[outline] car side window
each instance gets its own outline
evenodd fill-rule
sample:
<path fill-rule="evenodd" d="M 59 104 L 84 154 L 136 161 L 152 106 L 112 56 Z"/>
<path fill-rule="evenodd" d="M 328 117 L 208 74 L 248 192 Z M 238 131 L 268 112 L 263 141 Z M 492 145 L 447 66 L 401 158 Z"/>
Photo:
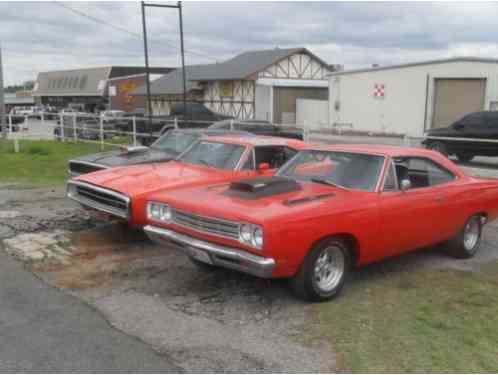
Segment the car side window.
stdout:
<path fill-rule="evenodd" d="M 413 158 L 404 158 L 396 161 L 395 164 L 398 182 L 400 185 L 402 180 L 407 179 L 411 182 L 411 189 L 423 188 L 437 185 L 449 182 L 455 179 L 455 176 L 449 171 L 431 160 L 425 158 L 415 157 Z"/>
<path fill-rule="evenodd" d="M 393 163 L 391 162 L 388 169 L 384 182 L 384 184 L 383 191 L 387 192 L 398 191 L 398 183 L 396 175 L 396 171 Z"/>
<path fill-rule="evenodd" d="M 271 169 L 279 168 L 286 162 L 296 154 L 296 151 L 287 147 L 283 146 L 259 146 L 254 149 L 255 154 L 256 166 L 258 166 L 262 163 L 268 163 Z"/>
<path fill-rule="evenodd" d="M 253 170 L 255 169 L 254 160 L 254 150 L 251 150 L 251 151 L 248 155 L 246 160 L 242 168 L 242 170 Z"/>
<path fill-rule="evenodd" d="M 466 116 L 460 121 L 459 120 L 459 124 L 466 126 L 474 126 L 479 124 L 483 122 L 482 114 L 480 113 L 473 113 Z"/>

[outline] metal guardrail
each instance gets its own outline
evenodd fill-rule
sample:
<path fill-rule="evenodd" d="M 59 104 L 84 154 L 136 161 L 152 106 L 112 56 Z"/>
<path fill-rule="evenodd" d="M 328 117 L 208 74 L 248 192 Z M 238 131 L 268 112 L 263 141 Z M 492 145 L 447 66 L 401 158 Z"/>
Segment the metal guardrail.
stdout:
<path fill-rule="evenodd" d="M 45 138 L 49 135 L 64 142 L 66 141 L 95 143 L 100 144 L 102 150 L 106 146 L 120 147 L 122 144 L 106 142 L 107 139 L 119 135 L 130 137 L 132 145 L 137 146 L 137 138 L 142 137 L 150 137 L 152 133 L 145 133 L 137 132 L 137 121 L 147 121 L 148 117 L 136 117 L 138 116 L 127 117 L 121 116 L 117 117 L 103 116 L 77 112 L 63 113 L 39 112 L 33 115 L 24 115 L 24 122 L 13 125 L 13 117 L 20 117 L 20 115 L 7 114 L 8 120 L 8 130 L 9 138 L 13 139 L 16 145 L 15 150 L 19 148 L 18 141 L 24 139 L 34 139 Z M 213 121 L 168 119 L 163 118 L 165 127 L 170 124 L 172 128 L 178 129 L 183 122 L 191 124 L 212 124 Z M 106 122 L 122 121 L 123 120 L 132 122 L 132 127 L 131 131 L 112 129 L 106 129 Z M 305 141 L 309 138 L 307 129 L 294 124 L 274 124 L 283 129 L 303 131 L 303 137 Z M 81 118 L 88 119 L 93 119 L 98 121 L 98 127 L 93 128 L 86 126 L 81 126 Z M 41 126 L 45 132 L 38 132 L 31 126 L 30 121 L 33 117 L 38 118 Z M 84 131 L 87 135 L 92 133 L 96 133 L 96 139 L 88 139 L 87 136 L 82 137 L 78 134 Z M 235 125 L 238 120 L 230 120 L 230 130 L 237 130 Z M 267 126 L 267 124 L 254 122 L 250 126 Z M 161 120 L 161 116 L 156 116 L 153 120 Z M 13 130 L 19 125 L 19 133 Z M 59 129 L 59 133 L 56 136 L 54 130 Z M 22 129 L 29 130 L 25 133 Z"/>

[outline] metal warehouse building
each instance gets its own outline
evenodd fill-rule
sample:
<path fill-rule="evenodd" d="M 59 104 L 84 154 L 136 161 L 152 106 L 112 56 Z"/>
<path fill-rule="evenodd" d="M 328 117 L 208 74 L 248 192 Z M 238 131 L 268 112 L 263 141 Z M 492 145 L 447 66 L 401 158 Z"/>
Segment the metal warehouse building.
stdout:
<path fill-rule="evenodd" d="M 63 108 L 71 105 L 80 107 L 86 111 L 93 112 L 98 109 L 108 109 L 110 101 L 109 97 L 120 96 L 124 98 L 113 98 L 114 104 L 113 109 L 119 109 L 127 111 L 131 111 L 135 109 L 134 103 L 130 100 L 129 92 L 145 82 L 145 67 L 115 66 L 44 72 L 39 73 L 32 94 L 43 104 Z M 149 68 L 150 74 L 166 74 L 172 71 L 172 68 Z"/>
<path fill-rule="evenodd" d="M 447 126 L 469 112 L 485 110 L 498 110 L 498 60 L 463 57 L 441 60 L 437 60 L 408 64 L 339 72 L 329 75 L 329 122 L 334 126 L 345 126 L 359 133 L 390 134 L 420 136 L 430 128 Z"/>

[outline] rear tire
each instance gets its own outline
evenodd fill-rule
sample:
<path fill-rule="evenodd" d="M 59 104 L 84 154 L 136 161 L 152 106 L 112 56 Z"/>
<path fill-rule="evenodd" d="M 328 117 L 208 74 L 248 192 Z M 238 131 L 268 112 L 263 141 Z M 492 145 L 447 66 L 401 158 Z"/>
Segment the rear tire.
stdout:
<path fill-rule="evenodd" d="M 457 158 L 460 162 L 465 163 L 470 162 L 474 157 L 474 155 L 468 154 L 456 154 Z"/>
<path fill-rule="evenodd" d="M 454 257 L 461 259 L 465 259 L 473 257 L 477 252 L 480 246 L 482 234 L 482 216 L 478 215 L 474 215 L 469 218 L 460 232 L 446 243 L 447 253 Z"/>
<path fill-rule="evenodd" d="M 431 150 L 438 152 L 444 156 L 448 157 L 447 156 L 449 155 L 447 146 L 443 142 L 435 141 L 436 142 L 432 142 L 428 143 L 426 147 Z"/>
<path fill-rule="evenodd" d="M 307 254 L 301 267 L 297 274 L 291 280 L 291 285 L 295 294 L 300 298 L 309 301 L 319 302 L 329 300 L 337 296 L 342 289 L 351 264 L 350 250 L 343 240 L 339 238 L 332 238 L 317 245 Z"/>

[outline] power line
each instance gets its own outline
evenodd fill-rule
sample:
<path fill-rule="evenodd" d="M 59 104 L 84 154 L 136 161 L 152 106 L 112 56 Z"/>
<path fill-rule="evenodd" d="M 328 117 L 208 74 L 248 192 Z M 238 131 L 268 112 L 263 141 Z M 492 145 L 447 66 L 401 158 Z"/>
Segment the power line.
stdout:
<path fill-rule="evenodd" d="M 53 3 L 58 5 L 76 14 L 91 20 L 97 23 L 105 25 L 114 29 L 128 34 L 128 35 L 142 39 L 142 35 L 134 32 L 127 29 L 110 23 L 106 21 L 93 16 L 77 9 L 75 9 L 61 2 L 57 1 L 53 1 Z M 206 54 L 194 51 L 188 50 L 184 51 L 192 55 L 195 55 L 217 61 L 217 59 Z M 156 39 L 155 42 L 158 43 L 165 44 L 176 50 L 180 49 L 175 45 L 170 42 L 164 41 L 162 40 L 160 41 Z"/>

